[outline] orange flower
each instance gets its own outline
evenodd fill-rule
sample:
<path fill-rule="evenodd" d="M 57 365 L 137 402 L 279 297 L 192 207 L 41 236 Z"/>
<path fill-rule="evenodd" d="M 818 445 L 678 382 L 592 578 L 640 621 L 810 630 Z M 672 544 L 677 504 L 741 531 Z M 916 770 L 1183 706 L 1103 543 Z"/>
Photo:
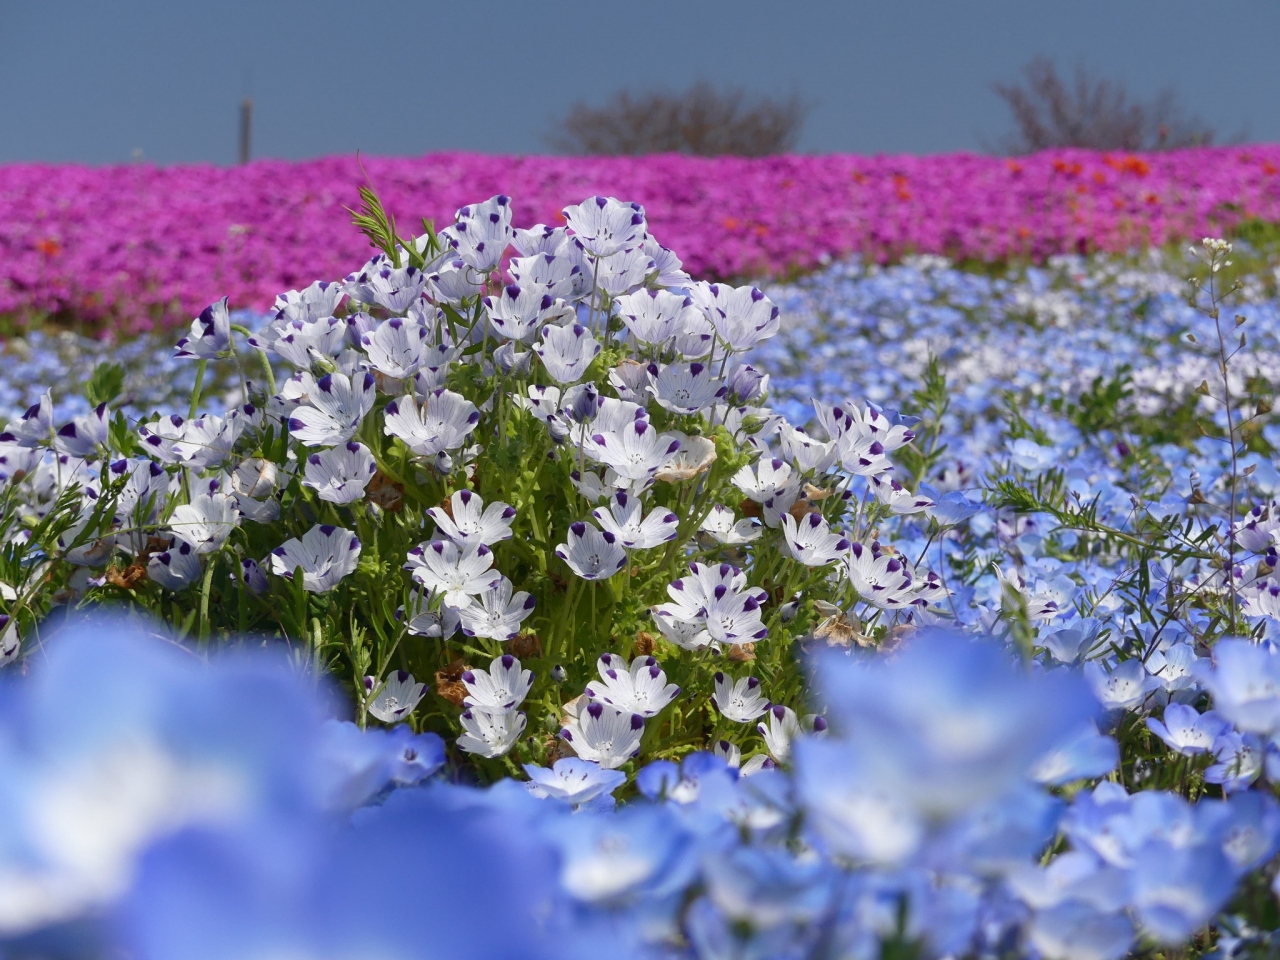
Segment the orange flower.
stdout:
<path fill-rule="evenodd" d="M 35 245 L 38 251 L 48 257 L 52 257 L 58 255 L 62 250 L 61 245 L 57 240 L 46 238 L 37 241 Z"/>

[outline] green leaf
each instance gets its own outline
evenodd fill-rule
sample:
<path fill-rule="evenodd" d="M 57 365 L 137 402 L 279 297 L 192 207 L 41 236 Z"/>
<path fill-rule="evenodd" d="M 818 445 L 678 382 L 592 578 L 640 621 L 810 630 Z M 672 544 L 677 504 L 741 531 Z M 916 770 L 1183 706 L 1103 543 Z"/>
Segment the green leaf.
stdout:
<path fill-rule="evenodd" d="M 91 405 L 96 406 L 114 401 L 123 390 L 125 374 L 124 368 L 121 364 L 106 362 L 97 365 L 83 389 L 84 395 Z"/>

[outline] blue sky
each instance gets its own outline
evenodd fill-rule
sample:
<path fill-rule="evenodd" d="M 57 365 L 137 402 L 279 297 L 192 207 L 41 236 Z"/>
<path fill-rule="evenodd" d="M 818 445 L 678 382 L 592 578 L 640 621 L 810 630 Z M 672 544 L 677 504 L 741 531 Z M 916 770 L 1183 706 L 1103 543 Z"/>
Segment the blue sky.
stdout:
<path fill-rule="evenodd" d="M 799 148 L 809 152 L 937 152 L 977 148 L 1007 130 L 1005 108 L 988 87 L 993 80 L 1011 79 L 1030 56 L 1045 54 L 1116 76 L 1144 95 L 1172 85 L 1188 107 L 1230 134 L 1247 126 L 1250 141 L 1280 141 L 1280 4 L 1272 0 L 1057 0 L 879 0 L 630 0 L 508 0 L 378 3 L 343 0 L 63 0 L 57 3 L 0 0 L 0 161 L 126 162 L 138 150 L 152 162 L 231 162 L 235 159 L 238 103 L 246 94 L 255 98 L 255 156 L 298 158 L 349 152 L 408 155 L 447 149 L 516 153 L 545 152 L 544 133 L 574 100 L 600 101 L 619 88 L 681 87 L 699 78 L 779 95 L 797 92 L 815 104 Z"/>

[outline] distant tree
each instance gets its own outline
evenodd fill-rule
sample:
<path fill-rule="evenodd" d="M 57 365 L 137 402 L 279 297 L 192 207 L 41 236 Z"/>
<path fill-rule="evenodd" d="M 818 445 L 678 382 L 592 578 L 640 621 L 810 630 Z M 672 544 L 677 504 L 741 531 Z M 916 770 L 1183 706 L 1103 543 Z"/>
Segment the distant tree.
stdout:
<path fill-rule="evenodd" d="M 1100 77 L 1084 67 L 1078 65 L 1071 83 L 1061 76 L 1052 60 L 1040 56 L 1024 66 L 1021 83 L 994 83 L 991 88 L 1009 106 L 1017 132 L 998 146 L 1005 152 L 1017 154 L 1057 147 L 1076 147 L 1103 150 L 1162 150 L 1210 144 L 1215 140 L 1215 130 L 1198 117 L 1187 115 L 1175 93 L 1167 88 L 1148 100 L 1138 100 L 1117 80 Z"/>
<path fill-rule="evenodd" d="M 783 153 L 794 148 L 810 108 L 796 94 L 782 101 L 766 97 L 749 97 L 742 88 L 718 89 L 701 80 L 682 92 L 615 93 L 603 106 L 594 107 L 582 102 L 575 103 L 548 140 L 553 148 L 572 154 L 629 155 L 671 152 L 688 154 L 760 156 Z"/>

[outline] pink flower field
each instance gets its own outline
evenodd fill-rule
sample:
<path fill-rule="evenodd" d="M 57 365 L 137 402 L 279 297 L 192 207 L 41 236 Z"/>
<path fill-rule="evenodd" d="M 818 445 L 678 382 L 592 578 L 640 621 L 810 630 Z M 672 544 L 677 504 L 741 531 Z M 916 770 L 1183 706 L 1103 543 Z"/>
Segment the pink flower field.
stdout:
<path fill-rule="evenodd" d="M 671 155 L 637 158 L 509 157 L 451 153 L 414 158 L 365 158 L 335 157 L 303 162 L 258 161 L 242 167 L 14 165 L 0 168 L 0 313 L 20 321 L 53 313 L 132 331 L 184 322 L 212 300 L 228 294 L 233 308 L 267 308 L 276 294 L 322 276 L 341 278 L 361 265 L 371 252 L 347 212 L 367 175 L 406 234 L 417 230 L 420 216 L 448 223 L 459 206 L 503 192 L 516 198 L 515 225 L 560 224 L 560 208 L 597 193 L 641 202 L 657 240 L 679 252 L 696 277 L 722 278 L 774 276 L 813 267 L 829 258 L 855 254 L 884 261 L 912 251 L 988 260 L 1090 250 L 1118 250 L 1223 232 L 1244 216 L 1280 221 L 1280 146 L 1244 146 L 1137 155 L 1055 151 L 1014 159 L 964 154 L 928 156 L 785 156 L 765 159 L 699 158 Z"/>

